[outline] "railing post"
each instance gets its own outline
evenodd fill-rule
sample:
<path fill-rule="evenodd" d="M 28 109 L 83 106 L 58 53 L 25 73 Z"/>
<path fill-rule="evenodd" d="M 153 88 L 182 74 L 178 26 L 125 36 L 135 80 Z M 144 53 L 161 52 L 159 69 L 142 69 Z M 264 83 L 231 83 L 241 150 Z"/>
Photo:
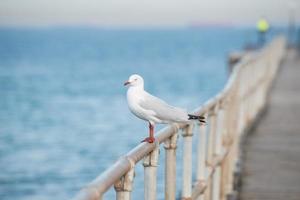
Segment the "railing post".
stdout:
<path fill-rule="evenodd" d="M 231 117 L 230 112 L 232 112 L 230 109 L 230 103 L 229 103 L 231 99 L 231 94 L 229 94 L 225 100 L 223 102 L 223 121 L 222 128 L 223 126 L 222 137 L 222 146 L 226 151 L 230 151 L 230 138 L 229 134 L 230 130 L 229 131 L 230 127 Z M 228 165 L 229 155 L 227 152 L 227 155 L 221 165 L 221 192 L 221 196 L 220 200 L 226 200 L 226 189 L 228 173 Z"/>
<path fill-rule="evenodd" d="M 164 146 L 166 154 L 165 155 L 165 200 L 175 200 L 176 198 L 176 155 L 177 141 L 178 135 L 177 131 L 179 130 L 176 130 L 176 133 L 171 136 L 165 143 Z"/>
<path fill-rule="evenodd" d="M 228 163 L 227 168 L 228 172 L 227 175 L 226 194 L 228 195 L 232 193 L 233 189 L 234 180 L 233 177 L 234 168 L 237 161 L 237 159 L 238 151 L 237 153 L 238 147 L 240 134 L 239 134 L 241 130 L 239 128 L 240 122 L 239 118 L 241 117 L 240 114 L 240 107 L 238 102 L 240 101 L 240 97 L 239 88 L 237 84 L 234 89 L 234 94 L 233 92 L 232 100 L 229 106 L 230 110 L 230 115 L 229 113 L 230 118 L 229 135 L 231 141 L 230 142 L 230 150 L 228 154 Z"/>
<path fill-rule="evenodd" d="M 184 142 L 183 147 L 183 176 L 182 181 L 183 179 L 182 186 L 182 200 L 190 200 L 192 195 L 192 143 L 193 129 L 193 125 L 191 124 L 189 124 L 182 133 L 183 138 Z"/>
<path fill-rule="evenodd" d="M 130 200 L 131 198 L 131 192 L 133 187 L 134 171 L 134 164 L 132 164 L 132 167 L 129 172 L 128 172 L 118 181 L 114 184 L 114 186 L 116 193 L 116 199 L 119 200 Z"/>
<path fill-rule="evenodd" d="M 159 145 L 158 143 L 154 144 L 156 145 L 155 149 L 144 158 L 143 167 L 144 165 L 144 199 L 147 200 L 156 200 L 157 183 L 157 171 L 158 161 L 159 149 Z"/>
<path fill-rule="evenodd" d="M 220 156 L 222 152 L 222 140 L 223 128 L 224 116 L 224 112 L 222 102 L 221 102 L 218 109 L 217 120 L 217 122 L 216 127 L 217 125 L 215 140 L 215 153 L 214 151 L 215 157 L 216 157 Z M 215 200 L 220 200 L 221 174 L 221 166 L 217 166 L 215 170 L 215 172 L 213 176 L 213 190 L 212 199 Z"/>
<path fill-rule="evenodd" d="M 229 121 L 228 122 L 228 130 L 227 134 L 230 139 L 224 144 L 229 148 L 229 151 L 227 157 L 227 174 L 226 179 L 227 179 L 225 187 L 225 192 L 227 199 L 233 190 L 233 174 L 234 166 L 236 162 L 235 153 L 235 146 L 234 146 L 237 141 L 238 133 L 237 135 L 239 121 L 237 116 L 239 116 L 239 108 L 238 103 L 237 103 L 239 99 L 238 94 L 238 86 L 235 86 L 234 92 L 233 93 L 231 97 L 231 101 L 228 106 L 228 114 L 227 116 Z"/>
<path fill-rule="evenodd" d="M 209 132 L 208 139 L 207 156 L 206 165 L 207 165 L 206 169 L 208 172 L 211 167 L 211 165 L 213 162 L 213 158 L 215 142 L 216 123 L 216 119 L 215 108 L 214 106 L 211 110 L 208 111 L 209 123 Z M 211 198 L 212 187 L 212 183 L 213 182 L 209 181 L 207 187 L 207 188 L 204 194 L 205 194 L 205 198 L 206 200 L 210 200 Z"/>
<path fill-rule="evenodd" d="M 198 183 L 199 182 L 204 182 L 206 177 L 205 170 L 206 165 L 205 164 L 206 159 L 206 155 L 207 139 L 206 141 L 207 136 L 206 129 L 206 125 L 200 123 L 199 130 L 198 138 L 197 155 L 197 172 L 196 170 L 197 175 L 196 175 Z M 203 194 L 202 194 L 196 199 L 199 200 L 203 200 Z"/>

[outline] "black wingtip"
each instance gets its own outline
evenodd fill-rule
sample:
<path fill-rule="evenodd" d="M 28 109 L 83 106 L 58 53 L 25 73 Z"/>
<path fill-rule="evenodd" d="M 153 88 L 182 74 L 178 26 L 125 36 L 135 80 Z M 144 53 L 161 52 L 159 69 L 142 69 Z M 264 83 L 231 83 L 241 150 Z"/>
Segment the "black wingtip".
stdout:
<path fill-rule="evenodd" d="M 205 123 L 207 122 L 203 120 L 199 120 L 200 122 Z"/>
<path fill-rule="evenodd" d="M 188 120 L 198 120 L 203 123 L 206 123 L 205 118 L 206 117 L 200 116 L 199 116 L 188 114 L 188 118 L 189 116 Z"/>

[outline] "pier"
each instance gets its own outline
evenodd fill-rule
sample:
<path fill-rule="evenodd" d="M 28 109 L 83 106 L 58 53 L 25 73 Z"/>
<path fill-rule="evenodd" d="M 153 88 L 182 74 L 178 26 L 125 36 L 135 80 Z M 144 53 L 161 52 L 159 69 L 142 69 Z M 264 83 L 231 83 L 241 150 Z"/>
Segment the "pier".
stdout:
<path fill-rule="evenodd" d="M 165 154 L 164 185 L 165 200 L 173 200 L 177 199 L 188 200 L 222 200 L 236 198 L 238 191 L 238 175 L 243 174 L 242 179 L 245 184 L 240 195 L 245 199 L 254 192 L 270 185 L 269 181 L 263 182 L 256 179 L 259 175 L 255 174 L 256 170 L 264 167 L 271 172 L 272 166 L 276 169 L 276 161 L 281 160 L 263 153 L 269 147 L 276 152 L 272 154 L 289 159 L 285 152 L 291 152 L 291 159 L 297 160 L 297 136 L 290 136 L 286 141 L 281 132 L 289 133 L 290 123 L 299 119 L 293 115 L 287 116 L 291 112 L 296 112 L 292 103 L 299 104 L 292 91 L 288 90 L 290 84 L 295 85 L 299 70 L 290 58 L 290 50 L 286 56 L 286 40 L 282 37 L 278 37 L 261 50 L 245 54 L 242 58 L 233 68 L 230 76 L 223 90 L 214 97 L 194 110 L 192 114 L 206 116 L 207 124 L 195 123 L 194 125 L 174 124 L 166 127 L 155 134 L 156 143 L 141 143 L 118 160 L 110 167 L 82 189 L 73 199 L 78 200 L 97 200 L 104 199 L 104 195 L 110 188 L 114 187 L 117 200 L 130 200 L 133 187 L 135 166 L 140 164 L 144 165 L 144 186 L 144 200 L 155 200 L 157 188 L 156 180 L 159 156 L 159 152 Z M 278 176 L 274 180 L 281 179 L 290 167 L 299 174 L 296 161 L 290 162 L 286 160 L 286 169 L 281 170 L 282 176 L 275 169 L 272 176 Z M 177 140 L 183 140 L 183 163 L 177 163 Z M 267 129 L 269 134 L 264 135 L 250 132 L 256 124 L 264 124 L 265 120 L 266 127 L 257 127 L 256 131 Z M 293 78 L 289 79 L 284 68 L 280 66 L 283 60 L 290 67 L 294 66 L 294 71 L 287 73 L 292 73 Z M 182 165 L 181 182 L 176 181 L 176 169 L 178 165 Z M 266 114 L 267 119 L 261 117 L 265 111 L 268 104 L 271 117 Z M 193 151 L 192 142 L 197 139 L 197 152 Z M 272 111 L 272 105 L 277 102 L 282 105 Z M 180 185 L 180 196 L 176 196 L 176 185 Z M 275 92 L 275 100 L 270 99 L 270 90 Z M 242 174 L 240 168 L 244 165 L 249 165 Z M 273 90 L 273 80 L 280 74 Z M 278 84 L 278 80 L 286 81 L 284 85 Z M 272 130 L 276 130 L 275 137 L 271 137 Z M 291 183 L 295 183 L 294 188 L 298 186 L 295 178 Z M 192 155 L 196 155 L 196 160 L 192 161 Z M 278 129 L 274 126 L 282 124 Z M 246 153 L 242 154 L 242 148 Z M 285 151 L 277 153 L 281 149 Z M 193 168 L 192 163 L 197 166 Z M 197 170 L 194 174 L 193 169 Z"/>
<path fill-rule="evenodd" d="M 250 131 L 242 148 L 244 152 L 243 161 L 242 186 L 240 196 L 240 200 L 252 200 L 256 199 L 273 200 L 285 199 L 293 200 L 300 199 L 300 108 L 300 60 L 299 53 L 294 48 L 287 51 L 279 71 L 270 94 L 264 115 L 261 117 L 252 131 Z"/>

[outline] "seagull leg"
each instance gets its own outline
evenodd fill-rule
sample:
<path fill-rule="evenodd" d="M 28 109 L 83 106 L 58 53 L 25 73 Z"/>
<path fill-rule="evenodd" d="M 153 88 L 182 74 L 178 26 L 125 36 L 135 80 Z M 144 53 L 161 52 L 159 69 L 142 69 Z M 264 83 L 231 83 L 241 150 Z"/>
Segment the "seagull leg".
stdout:
<path fill-rule="evenodd" d="M 149 122 L 149 126 L 150 134 L 149 132 L 150 138 L 149 136 L 150 140 L 151 141 L 153 141 L 149 143 L 151 143 L 155 141 L 154 134 L 154 126 L 150 123 Z"/>
<path fill-rule="evenodd" d="M 142 142 L 154 143 L 153 142 L 155 141 L 154 134 L 154 124 L 153 126 L 150 122 L 149 125 L 149 137 L 145 138 Z"/>

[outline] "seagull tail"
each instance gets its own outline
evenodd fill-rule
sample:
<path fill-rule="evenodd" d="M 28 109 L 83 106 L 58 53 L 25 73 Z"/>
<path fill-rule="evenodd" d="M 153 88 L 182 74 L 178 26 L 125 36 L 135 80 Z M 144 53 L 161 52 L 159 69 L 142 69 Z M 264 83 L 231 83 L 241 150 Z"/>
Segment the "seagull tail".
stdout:
<path fill-rule="evenodd" d="M 188 118 L 189 116 L 188 120 L 198 120 L 203 123 L 206 123 L 205 118 L 206 117 L 194 115 L 190 114 L 188 114 Z"/>

